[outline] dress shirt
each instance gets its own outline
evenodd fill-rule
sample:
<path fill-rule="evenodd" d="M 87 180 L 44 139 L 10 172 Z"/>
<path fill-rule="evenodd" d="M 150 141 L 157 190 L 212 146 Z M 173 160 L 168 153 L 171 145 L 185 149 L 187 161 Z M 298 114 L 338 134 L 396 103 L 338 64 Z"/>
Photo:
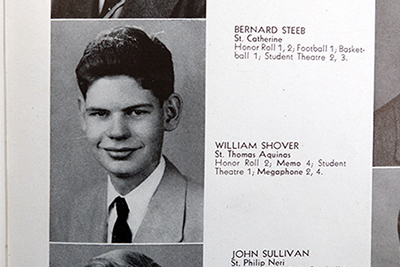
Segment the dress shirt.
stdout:
<path fill-rule="evenodd" d="M 164 159 L 162 156 L 159 164 L 149 177 L 145 179 L 142 183 L 133 190 L 124 196 L 120 195 L 115 189 L 111 182 L 110 175 L 108 179 L 108 184 L 107 201 L 109 209 L 108 223 L 107 242 L 111 244 L 112 231 L 117 218 L 116 208 L 113 202 L 117 196 L 124 197 L 126 201 L 129 208 L 129 213 L 127 221 L 129 226 L 132 233 L 132 240 L 134 240 L 136 234 L 147 211 L 150 200 L 157 188 L 161 180 L 164 173 L 166 164 Z"/>

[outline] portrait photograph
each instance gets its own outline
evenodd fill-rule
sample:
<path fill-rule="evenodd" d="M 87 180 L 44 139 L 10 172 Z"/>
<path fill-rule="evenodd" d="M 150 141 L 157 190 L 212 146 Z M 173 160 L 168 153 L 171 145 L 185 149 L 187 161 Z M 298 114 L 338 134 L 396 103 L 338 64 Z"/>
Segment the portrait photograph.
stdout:
<path fill-rule="evenodd" d="M 50 242 L 99 243 L 167 243 L 202 242 L 203 235 L 204 169 L 205 21 L 149 21 L 127 20 L 120 21 L 104 20 L 80 21 L 52 21 L 51 46 L 51 160 L 50 173 Z"/>

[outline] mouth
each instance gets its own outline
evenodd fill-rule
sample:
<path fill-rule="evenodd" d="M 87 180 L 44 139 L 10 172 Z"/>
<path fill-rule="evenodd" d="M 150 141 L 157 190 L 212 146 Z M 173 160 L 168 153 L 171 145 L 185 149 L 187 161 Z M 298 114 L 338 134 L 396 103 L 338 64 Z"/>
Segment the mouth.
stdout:
<path fill-rule="evenodd" d="M 119 148 L 108 147 L 102 149 L 112 158 L 116 160 L 123 160 L 129 157 L 132 153 L 138 149 L 139 148 Z"/>

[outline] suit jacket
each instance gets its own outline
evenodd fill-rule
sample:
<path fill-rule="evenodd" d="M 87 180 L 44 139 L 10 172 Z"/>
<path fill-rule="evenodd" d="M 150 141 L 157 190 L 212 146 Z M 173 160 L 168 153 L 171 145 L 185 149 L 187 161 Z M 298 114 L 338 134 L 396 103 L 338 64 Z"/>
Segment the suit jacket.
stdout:
<path fill-rule="evenodd" d="M 201 185 L 189 180 L 180 173 L 173 164 L 166 159 L 166 169 L 158 187 L 155 192 L 150 201 L 147 212 L 133 241 L 135 243 L 164 243 L 187 242 L 202 242 L 203 208 L 203 189 Z M 107 242 L 107 218 L 108 214 L 107 199 L 107 183 L 103 182 L 92 189 L 88 192 L 78 197 L 74 203 L 69 216 L 69 221 L 60 220 L 56 215 L 52 223 L 51 241 L 66 242 L 88 242 L 103 243 Z"/>
<path fill-rule="evenodd" d="M 400 95 L 399 95 L 379 109 L 375 111 L 374 116 L 374 150 L 373 154 L 374 162 L 373 161 L 374 166 L 393 166 L 400 165 Z"/>
<path fill-rule="evenodd" d="M 124 18 L 205 18 L 205 0 L 126 0 L 121 15 Z M 98 0 L 52 0 L 52 18 L 91 18 L 96 17 L 96 13 L 98 9 Z"/>

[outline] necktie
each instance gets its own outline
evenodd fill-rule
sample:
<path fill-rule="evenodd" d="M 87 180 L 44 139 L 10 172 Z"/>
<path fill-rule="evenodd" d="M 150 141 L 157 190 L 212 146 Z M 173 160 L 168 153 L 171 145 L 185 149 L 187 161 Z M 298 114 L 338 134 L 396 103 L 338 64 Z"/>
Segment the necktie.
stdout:
<path fill-rule="evenodd" d="M 119 0 L 106 0 L 103 6 L 102 10 L 99 15 L 100 18 L 103 18 L 117 3 L 121 1 Z"/>
<path fill-rule="evenodd" d="M 117 197 L 114 201 L 116 206 L 117 214 L 117 219 L 114 226 L 112 233 L 112 243 L 131 243 L 132 241 L 132 234 L 128 224 L 127 221 L 129 210 L 128 206 L 125 199 L 121 197 Z"/>

